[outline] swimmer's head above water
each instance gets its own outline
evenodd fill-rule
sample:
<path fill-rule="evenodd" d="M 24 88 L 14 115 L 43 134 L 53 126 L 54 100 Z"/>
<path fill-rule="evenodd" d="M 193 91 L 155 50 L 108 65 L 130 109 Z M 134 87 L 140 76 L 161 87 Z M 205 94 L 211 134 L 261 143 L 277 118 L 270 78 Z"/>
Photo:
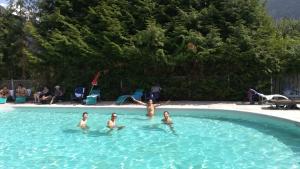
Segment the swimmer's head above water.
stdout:
<path fill-rule="evenodd" d="M 87 119 L 88 117 L 88 113 L 87 112 L 83 112 L 82 117 L 83 119 Z"/>
<path fill-rule="evenodd" d="M 153 100 L 151 99 L 149 99 L 147 103 L 149 104 L 153 104 Z"/>
<path fill-rule="evenodd" d="M 111 119 L 116 119 L 117 117 L 117 115 L 114 111 L 111 116 Z"/>
<path fill-rule="evenodd" d="M 164 114 L 164 118 L 168 118 L 169 116 L 169 112 L 168 111 L 164 111 L 163 116 Z"/>

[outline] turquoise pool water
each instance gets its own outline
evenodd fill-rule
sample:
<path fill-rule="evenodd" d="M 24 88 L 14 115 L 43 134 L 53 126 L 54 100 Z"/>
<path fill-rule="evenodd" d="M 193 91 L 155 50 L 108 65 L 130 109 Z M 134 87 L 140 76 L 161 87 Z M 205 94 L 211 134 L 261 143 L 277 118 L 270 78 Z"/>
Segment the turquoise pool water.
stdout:
<path fill-rule="evenodd" d="M 100 109 L 84 108 L 28 108 L 0 109 L 0 168 L 28 168 L 32 169 L 39 168 L 68 168 L 73 169 L 78 168 L 121 169 L 198 169 L 202 168 L 217 169 L 249 169 L 258 168 L 265 169 L 272 168 L 287 169 L 300 168 L 300 132 L 298 124 L 262 116 L 252 115 L 236 112 L 213 110 L 183 110 L 169 109 L 174 123 L 174 132 L 167 126 L 161 123 L 163 109 L 158 109 L 156 116 L 150 120 L 145 116 L 145 109 L 112 109 L 104 108 Z M 106 122 L 113 111 L 118 112 L 118 124 L 127 126 L 124 129 L 107 133 Z M 87 111 L 89 116 L 88 124 L 90 128 L 87 132 L 76 127 L 83 111 Z"/>

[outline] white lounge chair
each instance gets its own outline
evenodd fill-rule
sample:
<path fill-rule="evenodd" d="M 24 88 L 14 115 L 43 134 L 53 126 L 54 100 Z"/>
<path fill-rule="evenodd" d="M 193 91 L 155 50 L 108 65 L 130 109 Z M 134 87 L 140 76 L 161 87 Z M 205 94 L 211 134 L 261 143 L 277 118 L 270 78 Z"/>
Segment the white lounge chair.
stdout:
<path fill-rule="evenodd" d="M 283 95 L 278 94 L 268 95 L 263 94 L 258 92 L 253 89 L 251 89 L 249 90 L 256 94 L 260 97 L 264 99 L 261 101 L 266 102 L 267 102 L 271 100 L 290 100 L 289 98 Z"/>

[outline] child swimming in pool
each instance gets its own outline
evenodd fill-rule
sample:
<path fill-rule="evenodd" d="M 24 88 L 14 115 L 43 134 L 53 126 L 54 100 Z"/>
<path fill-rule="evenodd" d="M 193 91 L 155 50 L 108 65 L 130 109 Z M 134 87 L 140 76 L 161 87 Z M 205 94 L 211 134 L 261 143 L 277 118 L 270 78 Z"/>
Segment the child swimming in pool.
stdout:
<path fill-rule="evenodd" d="M 172 120 L 169 115 L 169 112 L 168 111 L 164 111 L 163 115 L 164 117 L 162 120 L 163 123 L 171 125 L 169 124 L 173 124 Z"/>
<path fill-rule="evenodd" d="M 125 127 L 126 126 L 117 126 L 116 123 L 117 114 L 116 113 L 112 113 L 111 118 L 107 123 L 107 127 L 111 129 L 117 128 L 119 130 Z"/>
<path fill-rule="evenodd" d="M 163 115 L 164 117 L 161 121 L 165 124 L 169 126 L 170 129 L 174 135 L 178 136 L 176 133 L 176 132 L 173 126 L 173 122 L 172 119 L 171 119 L 168 111 L 164 111 Z"/>
<path fill-rule="evenodd" d="M 78 126 L 83 129 L 88 129 L 87 122 L 88 117 L 88 113 L 87 112 L 83 112 L 81 121 L 79 122 Z"/>

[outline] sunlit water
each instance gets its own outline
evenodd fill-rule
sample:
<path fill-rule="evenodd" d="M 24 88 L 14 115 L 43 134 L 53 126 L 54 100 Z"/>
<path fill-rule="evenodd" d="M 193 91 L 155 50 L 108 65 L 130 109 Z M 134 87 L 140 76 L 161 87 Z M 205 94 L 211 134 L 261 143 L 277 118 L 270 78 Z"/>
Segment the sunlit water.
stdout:
<path fill-rule="evenodd" d="M 173 129 L 161 123 L 163 109 L 158 109 L 156 116 L 152 119 L 148 119 L 145 115 L 145 109 L 128 109 L 56 108 L 19 108 L 17 109 L 0 109 L 0 168 L 34 168 L 65 168 L 76 169 L 89 168 L 112 169 L 170 169 L 174 168 L 181 169 L 199 169 L 203 168 L 216 169 L 249 169 L 259 168 L 263 169 L 274 168 L 283 169 L 300 168 L 300 138 L 299 127 L 294 123 L 236 112 L 210 110 L 181 110 L 169 109 L 174 123 Z M 105 124 L 113 111 L 118 112 L 118 124 L 127 126 L 123 129 L 109 133 Z M 80 120 L 83 110 L 89 113 L 88 125 L 91 129 L 84 131 L 75 126 Z"/>

